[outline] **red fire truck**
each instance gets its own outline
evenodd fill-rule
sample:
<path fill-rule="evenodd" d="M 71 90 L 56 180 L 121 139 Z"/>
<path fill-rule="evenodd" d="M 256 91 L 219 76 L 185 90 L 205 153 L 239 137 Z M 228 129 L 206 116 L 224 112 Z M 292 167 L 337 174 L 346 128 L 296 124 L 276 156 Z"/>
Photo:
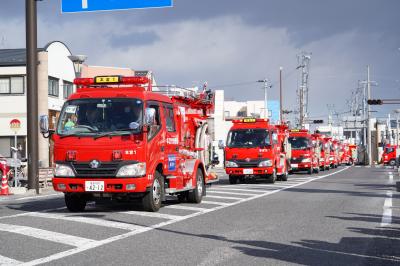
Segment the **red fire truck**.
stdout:
<path fill-rule="evenodd" d="M 314 141 L 315 139 L 316 144 L 319 148 L 319 154 L 320 152 L 319 158 L 320 171 L 328 170 L 330 169 L 329 156 L 329 146 L 328 146 L 324 135 L 319 133 L 314 133 L 313 135 L 312 133 L 313 139 Z"/>
<path fill-rule="evenodd" d="M 49 132 L 47 117 L 41 117 L 41 132 L 46 136 L 50 135 L 54 143 L 54 157 L 55 167 L 53 186 L 56 191 L 64 192 L 66 206 L 71 211 L 84 211 L 87 201 L 105 198 L 120 200 L 141 199 L 144 209 L 148 211 L 158 211 L 166 194 L 177 195 L 179 200 L 200 203 L 205 192 L 206 185 L 218 180 L 217 175 L 209 171 L 213 163 L 210 137 L 208 133 L 207 119 L 213 110 L 213 94 L 209 91 L 198 93 L 192 91 L 178 90 L 165 92 L 153 90 L 150 79 L 145 77 L 99 76 L 94 78 L 79 78 L 74 81 L 78 88 L 76 93 L 71 95 L 64 105 L 55 132 Z"/>
<path fill-rule="evenodd" d="M 291 164 L 291 168 L 292 172 L 301 171 L 307 171 L 309 175 L 315 172 L 319 172 L 319 163 L 317 155 L 315 152 L 315 148 L 312 142 L 312 137 L 308 130 L 304 129 L 292 129 L 289 134 L 289 142 L 291 145 L 292 153 Z"/>
<path fill-rule="evenodd" d="M 386 145 L 383 151 L 382 158 L 382 160 L 383 164 L 392 166 L 396 165 L 396 152 L 397 146 L 395 145 Z"/>
<path fill-rule="evenodd" d="M 327 141 L 329 148 L 329 163 L 331 168 L 337 168 L 337 167 L 339 163 L 338 144 L 337 140 L 336 140 L 331 137 L 326 137 L 325 140 Z"/>
<path fill-rule="evenodd" d="M 242 182 L 247 178 L 266 177 L 270 183 L 274 183 L 278 177 L 283 180 L 287 180 L 288 172 L 288 166 L 285 159 L 285 154 L 282 158 L 282 144 L 280 140 L 284 139 L 282 134 L 280 138 L 278 128 L 270 124 L 268 119 L 244 118 L 245 119 L 233 120 L 233 125 L 228 134 L 225 150 L 225 168 L 226 172 L 229 176 L 229 180 L 231 184 L 236 184 L 239 180 Z"/>

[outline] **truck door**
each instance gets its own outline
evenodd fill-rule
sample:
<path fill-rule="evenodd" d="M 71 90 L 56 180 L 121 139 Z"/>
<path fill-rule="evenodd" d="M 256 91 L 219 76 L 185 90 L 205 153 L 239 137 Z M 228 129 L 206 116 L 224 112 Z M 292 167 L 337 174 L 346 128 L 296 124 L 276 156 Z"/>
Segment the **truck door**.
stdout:
<path fill-rule="evenodd" d="M 166 140 L 165 153 L 166 165 L 165 169 L 166 175 L 181 176 L 179 169 L 180 162 L 179 149 L 179 140 L 177 131 L 173 105 L 168 103 L 163 103 L 163 112 L 165 124 Z"/>
<path fill-rule="evenodd" d="M 164 161 L 165 147 L 165 131 L 162 129 L 160 103 L 153 101 L 148 101 L 146 108 L 155 108 L 155 119 L 152 125 L 149 126 L 147 137 L 147 163 L 149 164 L 148 169 L 152 169 L 154 171 L 160 161 L 162 162 Z"/>

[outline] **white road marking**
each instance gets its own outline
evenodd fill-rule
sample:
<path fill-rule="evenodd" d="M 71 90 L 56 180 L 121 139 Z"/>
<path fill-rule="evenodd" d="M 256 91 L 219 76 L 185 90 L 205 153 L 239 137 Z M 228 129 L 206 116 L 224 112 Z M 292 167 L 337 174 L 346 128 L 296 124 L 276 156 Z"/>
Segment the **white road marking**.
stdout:
<path fill-rule="evenodd" d="M 182 210 L 199 211 L 204 211 L 209 209 L 207 208 L 195 207 L 183 205 L 167 205 L 169 206 L 165 206 L 164 208 L 169 209 L 177 209 Z"/>
<path fill-rule="evenodd" d="M 266 187 L 281 188 L 288 187 L 286 186 L 274 184 L 239 184 L 239 186 L 252 187 Z"/>
<path fill-rule="evenodd" d="M 221 202 L 212 201 L 202 200 L 202 202 L 200 203 L 209 204 L 216 205 L 225 206 L 229 205 L 229 203 Z"/>
<path fill-rule="evenodd" d="M 17 265 L 22 263 L 23 262 L 19 261 L 6 257 L 0 255 L 0 264 L 1 266 L 10 265 Z"/>
<path fill-rule="evenodd" d="M 88 217 L 80 216 L 68 216 L 71 214 L 55 214 L 51 213 L 35 212 L 37 213 L 32 213 L 28 214 L 28 216 L 35 217 L 50 219 L 63 220 L 67 221 L 78 222 L 88 224 L 112 228 L 116 228 L 131 231 L 142 229 L 144 227 L 140 226 L 126 223 L 111 221 L 109 221 L 104 219 L 100 219 Z"/>
<path fill-rule="evenodd" d="M 207 191 L 207 196 L 208 194 L 208 193 L 217 194 L 229 194 L 235 196 L 233 195 L 246 196 L 254 196 L 255 194 L 237 192 L 233 191 L 225 191 L 217 190 L 213 190 L 211 191 Z"/>
<path fill-rule="evenodd" d="M 142 216 L 147 217 L 157 218 L 171 220 L 181 220 L 184 216 L 173 215 L 165 214 L 157 212 L 153 212 L 137 211 L 128 211 L 126 212 L 121 212 L 119 213 L 125 214 Z"/>
<path fill-rule="evenodd" d="M 389 184 L 393 184 L 393 173 L 391 172 L 388 173 L 389 177 Z"/>
<path fill-rule="evenodd" d="M 31 237 L 45 240 L 59 243 L 63 244 L 77 247 L 81 247 L 95 243 L 96 241 L 91 239 L 83 238 L 75 236 L 44 230 L 30 227 L 26 226 L 22 226 L 9 224 L 0 224 L 0 230 L 5 232 L 21 234 L 22 235 Z"/>
<path fill-rule="evenodd" d="M 209 195 L 209 194 L 208 192 L 206 198 L 211 198 L 224 199 L 237 200 L 241 200 L 244 198 L 234 197 L 219 196 L 213 195 Z"/>
<path fill-rule="evenodd" d="M 244 198 L 234 202 L 230 203 L 222 203 L 211 201 L 201 201 L 205 203 L 220 205 L 213 208 L 208 209 L 202 212 L 196 212 L 190 215 L 182 216 L 182 218 L 174 220 L 171 220 L 147 227 L 142 228 L 144 229 L 129 232 L 125 234 L 119 235 L 106 239 L 94 242 L 87 245 L 65 251 L 24 263 L 22 265 L 30 266 L 42 264 L 46 263 L 79 253 L 101 246 L 136 235 L 142 233 L 166 226 L 185 220 L 222 209 L 267 196 L 295 187 L 303 185 L 311 182 L 317 180 L 336 174 L 348 169 L 351 167 L 347 167 L 326 175 L 316 177 L 295 185 L 287 187 L 279 188 L 275 190 L 271 190 L 259 195 L 256 195 L 252 197 Z"/>
<path fill-rule="evenodd" d="M 226 191 L 236 191 L 253 192 L 255 194 L 262 193 L 267 190 L 256 190 L 235 188 L 227 188 L 220 186 L 222 187 L 217 187 L 210 189 L 207 190 L 207 192 L 216 191 L 216 190 L 221 191 L 219 190 Z"/>
<path fill-rule="evenodd" d="M 380 226 L 383 227 L 390 225 L 392 222 L 392 198 L 393 194 L 392 191 L 387 191 L 386 196 L 387 194 L 387 198 L 386 198 L 384 203 L 383 210 L 382 220 Z"/>

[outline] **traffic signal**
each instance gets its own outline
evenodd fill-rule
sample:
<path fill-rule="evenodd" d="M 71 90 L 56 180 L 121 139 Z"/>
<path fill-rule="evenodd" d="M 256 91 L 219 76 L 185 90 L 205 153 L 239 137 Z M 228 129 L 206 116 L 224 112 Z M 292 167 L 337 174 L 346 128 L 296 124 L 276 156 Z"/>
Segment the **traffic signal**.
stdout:
<path fill-rule="evenodd" d="M 380 99 L 370 99 L 372 100 L 368 100 L 367 103 L 370 105 L 382 105 L 383 103 L 384 102 Z"/>
<path fill-rule="evenodd" d="M 322 120 L 313 120 L 313 124 L 321 124 L 325 121 Z"/>

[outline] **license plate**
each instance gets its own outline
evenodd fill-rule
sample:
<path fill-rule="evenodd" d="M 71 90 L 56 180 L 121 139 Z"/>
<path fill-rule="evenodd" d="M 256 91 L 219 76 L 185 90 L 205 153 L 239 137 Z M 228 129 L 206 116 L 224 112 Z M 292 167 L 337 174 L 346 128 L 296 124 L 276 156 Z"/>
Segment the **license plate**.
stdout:
<path fill-rule="evenodd" d="M 253 169 L 243 169 L 243 174 L 253 174 Z"/>
<path fill-rule="evenodd" d="M 104 191 L 104 181 L 85 181 L 85 191 Z"/>
<path fill-rule="evenodd" d="M 298 168 L 298 164 L 291 164 L 291 167 L 294 168 Z"/>

